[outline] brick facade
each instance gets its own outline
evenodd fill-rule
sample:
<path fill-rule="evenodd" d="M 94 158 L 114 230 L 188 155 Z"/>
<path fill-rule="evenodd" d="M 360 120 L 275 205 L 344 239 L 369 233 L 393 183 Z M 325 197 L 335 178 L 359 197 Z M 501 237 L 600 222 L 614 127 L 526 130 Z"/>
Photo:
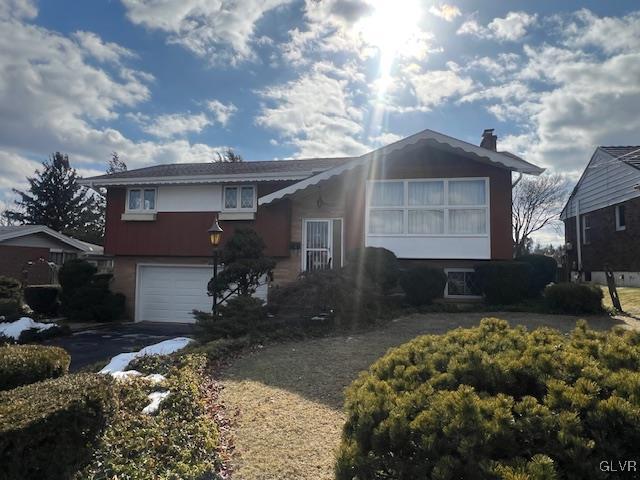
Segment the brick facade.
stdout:
<path fill-rule="evenodd" d="M 52 273 L 47 263 L 49 259 L 49 248 L 0 245 L 0 275 L 11 277 L 16 279 L 29 285 L 47 284 L 51 282 Z"/>
<path fill-rule="evenodd" d="M 591 227 L 590 244 L 581 244 L 583 272 L 599 271 L 604 271 L 606 264 L 614 271 L 625 272 L 640 272 L 640 197 L 622 203 L 625 207 L 626 230 L 616 231 L 615 205 L 596 210 L 588 213 Z M 576 223 L 575 216 L 565 220 L 565 239 L 572 244 L 573 248 L 567 253 L 569 266 L 572 270 L 577 270 L 577 246 Z M 580 215 L 583 223 L 584 215 Z"/>

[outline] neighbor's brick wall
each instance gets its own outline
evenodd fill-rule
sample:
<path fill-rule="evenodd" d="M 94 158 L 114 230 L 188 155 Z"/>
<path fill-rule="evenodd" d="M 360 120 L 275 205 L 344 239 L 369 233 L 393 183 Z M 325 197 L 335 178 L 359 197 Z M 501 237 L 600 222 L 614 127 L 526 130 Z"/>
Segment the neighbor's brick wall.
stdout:
<path fill-rule="evenodd" d="M 190 265 L 203 265 L 212 264 L 212 257 L 168 257 L 138 256 L 119 256 L 114 259 L 113 281 L 111 285 L 112 291 L 124 294 L 126 298 L 125 307 L 126 318 L 134 321 L 136 284 L 136 267 L 138 263 L 148 264 L 153 263 L 163 264 Z"/>
<path fill-rule="evenodd" d="M 31 247 L 0 245 L 0 275 L 11 277 L 30 285 L 47 284 L 51 282 L 51 271 L 46 262 L 49 260 L 49 249 L 40 247 Z M 33 265 L 29 266 L 28 262 L 33 262 Z M 45 262 L 39 261 L 43 258 Z"/>
<path fill-rule="evenodd" d="M 623 202 L 626 207 L 626 229 L 622 231 L 616 231 L 615 224 L 615 205 L 603 208 L 589 213 L 591 224 L 591 244 L 582 246 L 583 271 L 603 271 L 606 264 L 614 271 L 622 271 L 631 272 L 640 271 L 640 197 L 628 201 Z M 565 239 L 574 246 L 572 250 L 568 252 L 569 265 L 574 271 L 577 266 L 577 250 L 576 219 L 573 217 L 565 220 Z"/>

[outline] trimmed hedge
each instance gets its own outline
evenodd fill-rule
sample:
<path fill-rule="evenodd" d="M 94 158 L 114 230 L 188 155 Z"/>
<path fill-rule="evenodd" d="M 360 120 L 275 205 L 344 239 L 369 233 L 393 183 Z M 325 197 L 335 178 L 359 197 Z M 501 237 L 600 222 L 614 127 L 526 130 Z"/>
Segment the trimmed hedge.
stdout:
<path fill-rule="evenodd" d="M 494 305 L 506 305 L 520 302 L 527 297 L 532 268 L 528 263 L 513 261 L 490 261 L 475 266 L 475 276 L 477 284 L 484 296 L 487 303 Z"/>
<path fill-rule="evenodd" d="M 547 286 L 544 292 L 544 298 L 546 306 L 550 311 L 555 312 L 573 314 L 594 314 L 604 312 L 603 301 L 604 295 L 601 288 L 595 285 L 572 283 L 560 283 Z"/>
<path fill-rule="evenodd" d="M 347 417 L 336 467 L 337 480 L 393 479 L 397 480 L 430 479 L 604 479 L 612 477 L 598 467 L 604 459 L 632 459 L 636 457 L 640 440 L 640 394 L 640 332 L 618 330 L 602 332 L 589 331 L 583 321 L 569 336 L 545 327 L 528 333 L 524 328 L 510 328 L 504 320 L 484 319 L 478 328 L 454 330 L 444 335 L 422 336 L 389 352 L 377 361 L 348 388 L 345 405 Z"/>
<path fill-rule="evenodd" d="M 368 280 L 379 287 L 382 292 L 386 293 L 396 287 L 400 276 L 400 270 L 397 258 L 393 252 L 381 247 L 367 247 L 354 250 L 349 256 L 346 269 L 349 274 L 357 278 L 364 275 Z"/>
<path fill-rule="evenodd" d="M 249 334 L 257 333 L 261 329 L 269 328 L 267 320 L 267 311 L 263 300 L 249 296 L 241 295 L 229 299 L 225 304 L 218 306 L 218 317 L 214 319 L 210 312 L 193 311 L 196 323 L 198 337 L 203 341 L 208 341 L 223 338 L 237 338 Z"/>
<path fill-rule="evenodd" d="M 531 267 L 529 282 L 529 296 L 536 297 L 542 293 L 545 287 L 556 280 L 558 266 L 555 259 L 545 255 L 531 254 L 529 255 L 525 255 L 517 258 L 517 261 L 529 264 Z"/>
<path fill-rule="evenodd" d="M 91 459 L 91 453 L 112 412 L 113 402 L 112 382 L 109 376 L 89 374 L 77 374 L 24 386 L 0 393 L 0 479 L 15 480 L 68 479 Z"/>
<path fill-rule="evenodd" d="M 0 390 L 6 390 L 52 378 L 59 377 L 67 373 L 70 363 L 70 355 L 63 349 L 58 347 L 34 345 L 7 345 L 0 347 Z"/>
<path fill-rule="evenodd" d="M 0 317 L 5 317 L 5 321 L 13 321 L 19 318 L 23 313 L 21 285 L 19 281 L 13 278 L 4 276 L 0 276 Z"/>
<path fill-rule="evenodd" d="M 417 266 L 409 269 L 402 273 L 400 280 L 400 285 L 404 291 L 408 302 L 414 305 L 422 305 L 431 304 L 434 299 L 443 297 L 447 279 L 443 269 L 424 266 Z"/>
<path fill-rule="evenodd" d="M 60 287 L 53 285 L 40 285 L 36 286 L 29 286 L 24 289 L 24 293 L 25 301 L 30 308 L 36 313 L 42 315 L 55 315 L 57 312 L 59 307 L 59 303 L 58 299 L 60 291 Z"/>

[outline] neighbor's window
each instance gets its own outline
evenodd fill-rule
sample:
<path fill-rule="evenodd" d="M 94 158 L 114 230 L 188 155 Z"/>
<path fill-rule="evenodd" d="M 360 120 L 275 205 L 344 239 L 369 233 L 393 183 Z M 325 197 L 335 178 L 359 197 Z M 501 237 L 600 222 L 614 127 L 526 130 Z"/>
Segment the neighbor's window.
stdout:
<path fill-rule="evenodd" d="M 483 179 L 426 179 L 424 180 L 396 180 L 371 182 L 368 201 L 369 223 L 368 221 L 368 234 L 411 235 L 486 235 L 488 231 L 487 218 L 488 212 L 487 189 L 487 180 Z"/>
<path fill-rule="evenodd" d="M 156 189 L 130 189 L 128 193 L 128 210 L 155 210 L 156 198 Z"/>
<path fill-rule="evenodd" d="M 480 296 L 480 291 L 475 281 L 475 270 L 449 270 L 447 273 L 447 296 Z"/>
<path fill-rule="evenodd" d="M 229 210 L 253 210 L 255 207 L 255 186 L 228 186 L 224 188 L 224 209 Z"/>
<path fill-rule="evenodd" d="M 626 228 L 626 218 L 625 205 L 617 205 L 615 208 L 616 230 L 618 231 L 625 230 Z"/>
<path fill-rule="evenodd" d="M 590 215 L 586 214 L 584 214 L 582 218 L 582 224 L 583 228 L 582 235 L 583 244 L 588 246 L 591 242 L 591 224 Z"/>

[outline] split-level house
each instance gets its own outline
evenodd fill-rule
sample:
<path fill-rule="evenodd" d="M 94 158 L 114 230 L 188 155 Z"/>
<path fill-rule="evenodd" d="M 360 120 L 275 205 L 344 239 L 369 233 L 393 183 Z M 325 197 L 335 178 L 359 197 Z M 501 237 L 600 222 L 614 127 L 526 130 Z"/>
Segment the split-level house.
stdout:
<path fill-rule="evenodd" d="M 488 129 L 480 147 L 433 131 L 426 130 L 358 157 L 301 159 L 295 160 L 157 165 L 84 180 L 85 185 L 107 188 L 105 252 L 114 258 L 114 289 L 126 295 L 129 315 L 137 321 L 192 321 L 190 313 L 193 308 L 208 309 L 211 303 L 204 289 L 211 275 L 212 252 L 207 231 L 216 217 L 224 231 L 223 242 L 238 228 L 249 227 L 259 232 L 266 244 L 266 254 L 275 259 L 274 284 L 293 282 L 302 271 L 343 266 L 349 252 L 359 247 L 374 246 L 390 249 L 403 261 L 421 261 L 444 267 L 449 277 L 447 296 L 473 296 L 471 277 L 476 262 L 512 258 L 511 211 L 512 172 L 539 175 L 543 170 L 512 154 L 496 151 L 496 136 Z"/>
<path fill-rule="evenodd" d="M 614 274 L 618 286 L 640 286 L 640 146 L 600 146 L 594 152 L 562 211 L 560 219 L 564 221 L 568 263 L 575 278 L 602 284 L 606 284 L 605 270 L 611 270 Z"/>

